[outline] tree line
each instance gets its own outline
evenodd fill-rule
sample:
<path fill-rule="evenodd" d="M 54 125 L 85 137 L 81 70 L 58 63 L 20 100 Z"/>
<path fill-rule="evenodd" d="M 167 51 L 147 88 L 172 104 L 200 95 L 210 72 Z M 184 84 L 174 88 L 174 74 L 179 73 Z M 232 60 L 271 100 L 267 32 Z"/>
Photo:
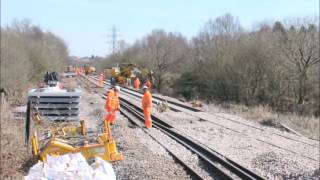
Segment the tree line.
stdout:
<path fill-rule="evenodd" d="M 6 92 L 9 96 L 17 101 L 25 101 L 24 96 L 31 85 L 39 81 L 47 70 L 52 71 L 60 71 L 68 62 L 68 50 L 63 40 L 51 32 L 45 32 L 38 26 L 33 25 L 27 20 L 17 21 L 16 19 L 12 24 L 1 27 L 1 90 Z"/>
<path fill-rule="evenodd" d="M 109 56 L 99 64 L 103 67 L 111 66 L 113 62 L 125 62 L 136 63 L 153 70 L 157 89 L 162 93 L 184 98 L 188 100 L 201 99 L 210 102 L 232 102 L 250 105 L 264 104 L 285 111 L 308 104 L 308 107 L 312 106 L 315 111 L 311 112 L 319 116 L 319 60 L 319 22 L 317 17 L 298 18 L 281 21 L 261 23 L 251 31 L 246 31 L 236 18 L 228 13 L 207 22 L 200 30 L 196 36 L 189 40 L 179 33 L 167 32 L 160 29 L 154 30 L 128 47 L 121 49 L 114 55 Z"/>

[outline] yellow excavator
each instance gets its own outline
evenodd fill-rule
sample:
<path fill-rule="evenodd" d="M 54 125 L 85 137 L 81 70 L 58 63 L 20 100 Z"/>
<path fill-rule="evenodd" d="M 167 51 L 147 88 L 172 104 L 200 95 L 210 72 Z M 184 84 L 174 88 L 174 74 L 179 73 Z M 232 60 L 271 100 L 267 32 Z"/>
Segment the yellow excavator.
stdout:
<path fill-rule="evenodd" d="M 154 81 L 153 72 L 150 70 L 141 67 L 136 64 L 130 63 L 121 63 L 119 64 L 114 64 L 113 67 L 105 69 L 104 72 L 105 78 L 109 79 L 112 77 L 114 77 L 116 81 L 119 85 L 125 85 L 127 81 L 127 79 L 130 79 L 132 83 L 137 76 L 139 78 L 141 82 L 143 82 L 148 79 L 149 79 L 152 84 L 155 84 L 153 83 Z"/>

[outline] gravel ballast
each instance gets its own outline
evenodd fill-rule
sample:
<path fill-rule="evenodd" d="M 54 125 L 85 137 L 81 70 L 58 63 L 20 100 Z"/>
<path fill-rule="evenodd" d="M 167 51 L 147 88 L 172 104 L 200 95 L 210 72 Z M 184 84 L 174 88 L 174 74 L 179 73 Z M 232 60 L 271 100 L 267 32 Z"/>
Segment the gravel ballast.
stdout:
<path fill-rule="evenodd" d="M 175 128 L 217 152 L 227 157 L 269 179 L 312 179 L 319 176 L 319 141 L 312 140 L 274 128 L 263 126 L 260 124 L 248 121 L 239 117 L 232 115 L 220 113 L 192 112 L 188 111 L 184 112 L 176 112 L 170 111 L 162 113 L 156 112 L 156 108 L 153 108 L 152 114 L 164 120 Z M 137 153 L 146 149 L 156 156 L 153 157 L 159 157 L 165 154 L 172 163 L 179 167 L 166 152 L 160 145 L 150 138 L 150 143 L 147 139 L 147 135 L 141 130 L 129 123 L 122 116 L 113 128 L 114 136 L 118 136 L 125 143 L 119 147 L 128 147 L 128 149 L 121 149 L 131 157 L 136 156 L 140 156 L 129 152 L 137 149 Z M 170 138 L 167 137 L 159 131 L 153 129 L 149 132 L 160 138 L 170 149 L 179 149 L 177 143 L 172 143 Z M 197 157 L 190 155 L 182 150 L 175 150 L 179 154 L 184 155 L 193 162 L 198 162 Z M 143 169 L 148 168 L 148 165 L 144 166 L 136 162 L 132 159 L 134 166 Z M 150 172 L 146 179 L 157 179 L 159 176 Z M 136 98 L 126 97 L 130 100 L 140 106 L 141 102 Z M 126 163 L 132 164 L 130 162 L 120 161 L 120 169 L 126 168 Z M 128 137 L 134 137 L 136 144 L 132 145 L 132 150 L 130 142 L 135 141 Z M 165 178 L 168 179 L 184 179 L 169 175 L 173 178 Z M 119 174 L 125 173 L 119 169 Z M 206 171 L 203 175 L 209 177 Z M 193 163 L 196 167 L 200 163 Z M 139 150 L 138 145 L 144 148 Z M 129 177 L 123 174 L 124 179 Z M 191 178 L 185 175 L 184 178 Z M 125 163 L 123 168 L 121 163 Z M 142 160 L 141 162 L 150 163 Z M 167 173 L 164 167 L 165 175 Z M 120 130 L 122 127 L 124 131 Z"/>
<path fill-rule="evenodd" d="M 231 122 L 220 117 L 212 118 L 213 116 L 209 115 L 211 121 L 204 120 L 204 113 L 202 113 L 202 119 L 182 112 L 166 112 L 158 115 L 162 119 L 166 119 L 168 123 L 188 135 L 218 152 L 248 168 L 270 179 L 284 179 L 301 175 L 312 177 L 312 173 L 317 171 L 319 168 L 319 148 L 315 142 L 306 138 L 301 137 L 269 128 L 265 128 L 258 125 L 250 124 L 255 127 L 263 128 L 263 131 L 231 121 Z M 267 157 L 270 159 L 269 163 L 258 163 L 259 161 L 263 162 L 263 157 Z M 295 138 L 302 141 L 294 141 L 284 137 Z M 270 156 L 271 154 L 275 156 Z"/>
<path fill-rule="evenodd" d="M 319 169 L 319 141 L 310 140 L 310 139 L 276 129 L 263 126 L 257 123 L 247 121 L 239 117 L 231 115 L 218 113 L 217 115 L 204 112 L 178 112 L 168 111 L 163 113 L 159 113 L 153 108 L 153 114 L 164 120 L 176 128 L 205 145 L 219 153 L 256 172 L 270 179 L 278 178 L 283 179 L 286 177 L 297 177 L 297 175 L 304 175 L 304 177 L 310 176 Z M 274 159 L 269 163 L 263 163 L 258 166 L 256 162 L 262 157 L 271 153 L 277 155 L 269 157 Z M 276 174 L 271 170 L 274 165 L 279 169 Z M 138 104 L 139 102 L 134 102 Z"/>
<path fill-rule="evenodd" d="M 118 151 L 122 153 L 124 157 L 124 160 L 112 163 L 117 177 L 117 179 L 192 179 L 186 172 L 183 167 L 176 163 L 166 150 L 150 137 L 139 128 L 136 127 L 119 113 L 118 113 L 115 125 L 112 126 L 112 134 L 117 143 Z M 82 88 L 82 94 L 80 105 L 80 118 L 85 120 L 88 128 L 96 131 L 104 116 L 105 116 L 104 107 L 105 102 L 97 92 L 98 91 L 105 91 L 101 89 L 94 90 L 86 88 Z"/>

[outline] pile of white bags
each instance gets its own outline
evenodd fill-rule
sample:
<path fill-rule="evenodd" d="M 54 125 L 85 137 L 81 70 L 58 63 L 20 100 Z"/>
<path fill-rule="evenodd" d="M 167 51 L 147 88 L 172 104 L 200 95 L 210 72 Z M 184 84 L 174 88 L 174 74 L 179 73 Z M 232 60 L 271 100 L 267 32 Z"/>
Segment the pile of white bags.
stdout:
<path fill-rule="evenodd" d="M 67 179 L 88 180 L 116 180 L 115 174 L 111 164 L 99 157 L 95 157 L 95 162 L 92 164 L 90 166 L 80 152 L 75 154 L 68 154 L 61 156 L 47 156 L 47 163 L 39 162 L 32 167 L 29 171 L 28 175 L 23 178 L 26 180 L 58 180 Z"/>

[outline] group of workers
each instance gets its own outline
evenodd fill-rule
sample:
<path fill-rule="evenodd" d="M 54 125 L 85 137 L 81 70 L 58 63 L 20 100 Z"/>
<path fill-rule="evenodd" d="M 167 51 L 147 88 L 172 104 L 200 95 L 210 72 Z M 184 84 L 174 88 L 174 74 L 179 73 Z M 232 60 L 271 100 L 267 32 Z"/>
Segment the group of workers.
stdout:
<path fill-rule="evenodd" d="M 106 104 L 105 102 L 105 107 L 107 114 L 105 118 L 105 121 L 108 123 L 113 124 L 115 123 L 116 111 L 119 111 L 120 109 L 119 96 L 120 91 L 120 87 L 116 85 L 111 87 L 114 87 L 110 89 L 109 89 L 107 93 Z M 152 104 L 152 96 L 150 92 L 149 87 L 145 85 L 142 89 L 143 91 L 142 103 L 142 107 L 144 112 L 144 116 L 145 124 L 146 128 L 151 128 L 152 126 L 151 112 Z"/>
<path fill-rule="evenodd" d="M 138 77 L 136 78 L 135 78 L 134 82 L 133 86 L 134 84 L 134 89 L 138 91 L 140 89 L 140 85 L 141 83 Z M 145 82 L 143 88 L 145 86 L 150 89 L 151 89 L 152 85 L 149 79 L 148 78 Z"/>

